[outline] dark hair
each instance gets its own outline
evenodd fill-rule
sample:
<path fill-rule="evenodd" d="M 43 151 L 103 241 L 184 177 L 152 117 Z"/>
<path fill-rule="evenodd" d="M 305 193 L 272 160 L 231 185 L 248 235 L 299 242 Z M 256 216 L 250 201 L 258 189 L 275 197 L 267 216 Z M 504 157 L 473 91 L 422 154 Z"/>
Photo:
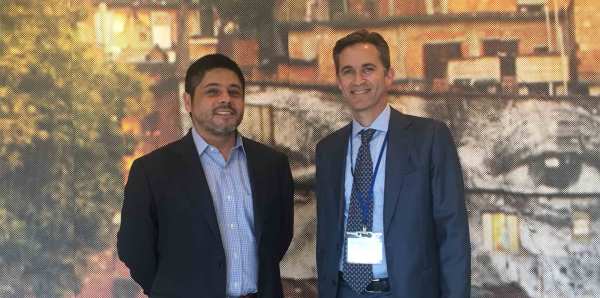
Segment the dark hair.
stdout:
<path fill-rule="evenodd" d="M 207 71 L 217 68 L 224 68 L 233 71 L 238 77 L 244 89 L 245 85 L 245 80 L 242 71 L 236 62 L 224 55 L 220 54 L 210 54 L 202 57 L 195 61 L 188 67 L 185 78 L 185 92 L 189 94 L 193 98 L 194 91 L 197 86 L 202 80 Z"/>
<path fill-rule="evenodd" d="M 370 32 L 365 29 L 363 29 L 353 32 L 338 40 L 335 45 L 333 49 L 333 57 L 337 75 L 339 68 L 339 56 L 342 51 L 346 48 L 353 45 L 361 43 L 365 43 L 372 44 L 377 50 L 379 54 L 380 59 L 386 71 L 390 69 L 390 53 L 388 44 L 380 34 L 376 32 Z"/>

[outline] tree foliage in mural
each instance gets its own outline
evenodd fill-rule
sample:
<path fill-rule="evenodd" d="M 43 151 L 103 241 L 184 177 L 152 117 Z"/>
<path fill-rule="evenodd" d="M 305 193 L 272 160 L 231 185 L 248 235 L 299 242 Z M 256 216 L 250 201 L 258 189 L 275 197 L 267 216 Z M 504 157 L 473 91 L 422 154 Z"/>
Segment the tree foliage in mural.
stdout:
<path fill-rule="evenodd" d="M 0 295 L 9 294 L 18 297 L 23 293 L 32 291 L 37 297 L 59 297 L 66 293 L 79 291 L 80 277 L 88 255 L 104 248 L 112 240 L 111 232 L 115 229 L 112 219 L 121 204 L 123 182 L 122 157 L 132 151 L 135 137 L 122 133 L 121 120 L 129 116 L 141 116 L 149 110 L 150 102 L 146 79 L 127 66 L 107 61 L 100 52 L 91 45 L 81 42 L 79 26 L 88 16 L 88 11 L 70 4 L 78 1 L 50 0 L 3 0 L 0 11 Z"/>

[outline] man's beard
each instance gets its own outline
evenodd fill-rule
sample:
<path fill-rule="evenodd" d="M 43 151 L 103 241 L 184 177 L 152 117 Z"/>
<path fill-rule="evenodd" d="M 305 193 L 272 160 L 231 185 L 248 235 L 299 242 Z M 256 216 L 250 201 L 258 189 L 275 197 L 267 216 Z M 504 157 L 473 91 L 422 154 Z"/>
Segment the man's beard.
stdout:
<path fill-rule="evenodd" d="M 238 127 L 242 120 L 242 117 L 239 117 L 235 122 L 230 125 L 221 126 L 217 125 L 211 120 L 206 118 L 201 120 L 200 117 L 196 117 L 195 119 L 198 124 L 203 128 L 209 132 L 215 135 L 222 136 L 227 136 L 232 134 L 236 132 Z M 211 116 L 215 114 L 213 113 Z"/>
<path fill-rule="evenodd" d="M 230 135 L 236 131 L 239 124 L 239 120 L 236 124 L 229 126 L 221 127 L 213 126 L 211 122 L 204 123 L 205 125 L 204 126 L 207 130 L 216 135 L 225 136 Z"/>

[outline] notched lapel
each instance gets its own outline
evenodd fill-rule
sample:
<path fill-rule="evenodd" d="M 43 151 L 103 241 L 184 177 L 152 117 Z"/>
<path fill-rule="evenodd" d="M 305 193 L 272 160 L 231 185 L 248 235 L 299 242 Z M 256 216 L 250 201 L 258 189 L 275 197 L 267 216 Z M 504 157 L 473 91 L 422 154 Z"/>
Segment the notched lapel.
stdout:
<path fill-rule="evenodd" d="M 182 174 L 181 178 L 183 184 L 186 189 L 189 202 L 192 209 L 199 209 L 203 216 L 202 216 L 207 222 L 217 241 L 221 244 L 221 238 L 211 192 L 208 184 L 190 131 L 180 142 L 176 148 L 183 162 Z"/>
<path fill-rule="evenodd" d="M 331 163 L 332 175 L 331 179 L 333 190 L 333 194 L 332 198 L 335 200 L 332 204 L 337 204 L 337 207 L 333 210 L 337 210 L 337 226 L 339 229 L 337 235 L 341 235 L 344 224 L 344 220 L 345 196 L 344 198 L 345 190 L 345 182 L 346 160 L 348 148 L 348 144 L 351 133 L 351 123 L 343 128 L 333 141 L 333 145 L 331 149 L 326 152 L 331 155 Z"/>
<path fill-rule="evenodd" d="M 384 199 L 384 231 L 388 231 L 399 199 L 399 195 L 404 183 L 404 176 L 416 170 L 413 155 L 414 147 L 412 143 L 412 137 L 408 129 L 410 125 L 410 121 L 407 117 L 396 111 L 392 110 L 389 127 L 389 140 L 386 155 L 386 161 Z"/>
<path fill-rule="evenodd" d="M 268 173 L 265 173 L 266 169 L 262 165 L 259 160 L 254 146 L 244 138 L 242 138 L 246 155 L 248 174 L 251 186 L 253 206 L 254 222 L 255 238 L 258 246 L 260 243 L 265 217 L 265 191 L 264 187 L 269 184 L 262 180 L 268 177 Z"/>

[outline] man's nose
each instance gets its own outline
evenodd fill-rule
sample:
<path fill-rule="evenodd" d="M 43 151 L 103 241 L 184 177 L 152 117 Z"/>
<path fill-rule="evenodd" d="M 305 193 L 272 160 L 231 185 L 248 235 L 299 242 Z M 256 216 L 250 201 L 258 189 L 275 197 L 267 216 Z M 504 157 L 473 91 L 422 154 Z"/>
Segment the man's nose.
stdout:
<path fill-rule="evenodd" d="M 365 81 L 365 77 L 362 73 L 358 72 L 354 75 L 352 82 L 353 83 L 359 85 L 361 84 Z"/>
<path fill-rule="evenodd" d="M 227 103 L 231 102 L 231 97 L 227 91 L 223 92 L 222 92 L 219 98 L 219 103 Z"/>

